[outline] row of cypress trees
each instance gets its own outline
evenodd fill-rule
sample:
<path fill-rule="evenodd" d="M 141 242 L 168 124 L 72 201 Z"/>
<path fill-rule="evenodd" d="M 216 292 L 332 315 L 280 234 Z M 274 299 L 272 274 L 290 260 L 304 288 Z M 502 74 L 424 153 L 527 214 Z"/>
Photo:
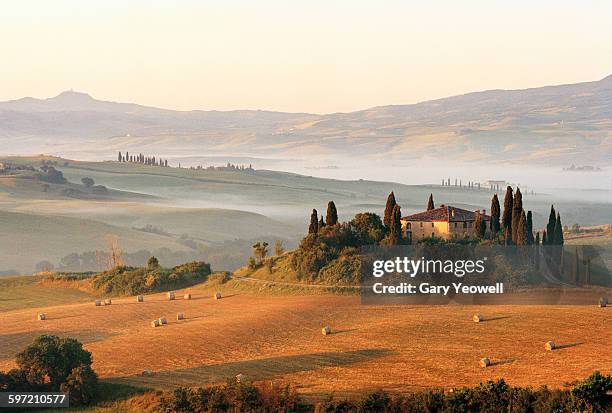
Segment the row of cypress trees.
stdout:
<path fill-rule="evenodd" d="M 539 231 L 534 239 L 532 210 L 525 213 L 522 201 L 522 194 L 519 187 L 514 194 L 512 187 L 508 185 L 504 200 L 504 209 L 502 215 L 498 197 L 495 193 L 491 202 L 491 212 L 490 231 L 494 237 L 502 231 L 505 245 L 525 245 L 540 244 L 540 240 L 543 245 L 563 245 L 563 231 L 560 214 L 556 212 L 552 204 L 547 229 L 543 231 L 541 240 Z"/>
<path fill-rule="evenodd" d="M 163 160 L 154 156 L 146 156 L 141 153 L 134 155 L 135 154 L 130 155 L 127 151 L 124 155 L 119 151 L 117 159 L 118 162 L 125 162 L 138 163 L 147 165 L 160 166 L 168 167 L 168 163 L 167 159 Z"/>

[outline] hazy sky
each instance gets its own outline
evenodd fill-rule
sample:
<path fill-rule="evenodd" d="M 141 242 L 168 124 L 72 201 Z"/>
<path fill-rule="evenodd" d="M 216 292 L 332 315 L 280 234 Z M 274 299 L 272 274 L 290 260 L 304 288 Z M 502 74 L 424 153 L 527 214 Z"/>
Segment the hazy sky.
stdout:
<path fill-rule="evenodd" d="M 612 72 L 612 1 L 386 1 L 282 0 L 230 1 L 101 1 L 21 0 L 4 3 L 0 16 L 0 101 L 28 96 L 49 97 L 69 88 L 90 93 L 96 98 L 180 109 L 264 109 L 323 113 L 355 110 L 380 105 L 409 103 L 477 90 L 496 88 L 521 88 L 601 79 Z"/>

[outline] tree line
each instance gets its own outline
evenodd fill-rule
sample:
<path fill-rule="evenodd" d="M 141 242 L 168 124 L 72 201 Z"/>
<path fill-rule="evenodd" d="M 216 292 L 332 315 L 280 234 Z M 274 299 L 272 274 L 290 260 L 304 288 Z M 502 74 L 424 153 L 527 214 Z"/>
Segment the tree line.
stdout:
<path fill-rule="evenodd" d="M 128 151 L 124 154 L 118 151 L 118 156 L 117 158 L 118 162 L 124 162 L 137 163 L 147 165 L 155 166 L 168 167 L 168 160 L 153 156 L 146 156 L 141 153 L 137 154 L 130 154 Z"/>

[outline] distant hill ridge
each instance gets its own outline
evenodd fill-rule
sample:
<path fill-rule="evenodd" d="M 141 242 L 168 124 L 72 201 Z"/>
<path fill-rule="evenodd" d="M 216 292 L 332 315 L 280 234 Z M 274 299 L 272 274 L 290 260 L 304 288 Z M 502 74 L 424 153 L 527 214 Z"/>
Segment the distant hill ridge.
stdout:
<path fill-rule="evenodd" d="M 570 162 L 607 166 L 612 158 L 612 75 L 598 81 L 516 90 L 488 90 L 406 105 L 381 106 L 354 112 L 322 115 L 251 110 L 223 111 L 177 111 L 126 103 L 100 101 L 83 92 L 67 91 L 48 99 L 24 98 L 0 103 L 0 143 L 10 144 L 11 153 L 75 153 L 74 142 L 85 144 L 87 152 L 107 156 L 109 149 L 164 152 L 171 156 L 194 153 L 294 157 L 316 155 L 354 157 L 384 156 L 401 160 L 426 157 L 470 161 L 488 161 L 541 162 L 566 166 Z"/>

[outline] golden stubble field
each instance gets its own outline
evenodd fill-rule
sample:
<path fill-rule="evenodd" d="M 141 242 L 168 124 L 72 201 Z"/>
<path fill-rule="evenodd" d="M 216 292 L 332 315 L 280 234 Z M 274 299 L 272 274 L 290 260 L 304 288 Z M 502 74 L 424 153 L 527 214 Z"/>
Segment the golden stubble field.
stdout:
<path fill-rule="evenodd" d="M 177 292 L 177 300 L 169 302 L 164 294 L 145 296 L 145 303 L 136 303 L 135 298 L 115 299 L 110 307 L 95 307 L 92 302 L 33 309 L 21 309 L 0 313 L 0 371 L 12 367 L 14 355 L 38 334 L 47 333 L 76 337 L 93 353 L 95 370 L 103 377 L 127 383 L 161 388 L 178 385 L 202 385 L 220 382 L 241 372 L 251 379 L 296 384 L 300 392 L 316 396 L 326 393 L 349 394 L 377 388 L 400 392 L 423 388 L 464 386 L 502 377 L 512 384 L 537 386 L 543 384 L 556 387 L 587 376 L 595 370 L 612 373 L 612 308 L 585 306 L 361 306 L 359 298 L 328 295 L 308 296 L 271 296 L 229 292 L 221 301 L 213 300 L 211 291 L 196 288 L 189 290 L 195 298 L 183 301 L 181 292 Z M 152 329 L 150 321 L 165 315 L 170 324 Z M 544 351 L 544 343 L 552 338 L 561 348 L 552 352 Z M 490 357 L 495 365 L 486 369 L 479 368 L 478 362 L 481 357 Z M 491 320 L 480 323 L 471 322 L 471 316 L 476 312 L 486 315 Z M 321 326 L 330 324 L 335 332 L 328 336 L 321 335 Z M 36 321 L 38 311 L 47 313 L 47 321 Z M 175 315 L 183 311 L 188 319 L 178 322 Z M 154 371 L 152 376 L 140 375 L 146 368 Z"/>

